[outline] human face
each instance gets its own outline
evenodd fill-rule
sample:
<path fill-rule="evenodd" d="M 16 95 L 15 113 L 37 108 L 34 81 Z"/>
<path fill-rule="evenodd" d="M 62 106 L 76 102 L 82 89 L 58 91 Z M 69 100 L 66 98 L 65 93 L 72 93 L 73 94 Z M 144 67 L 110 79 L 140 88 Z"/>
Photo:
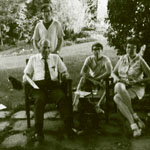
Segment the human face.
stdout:
<path fill-rule="evenodd" d="M 45 22 L 49 22 L 50 21 L 52 16 L 52 12 L 50 8 L 48 7 L 42 10 L 42 14 L 44 21 Z"/>
<path fill-rule="evenodd" d="M 92 50 L 93 53 L 96 58 L 98 58 L 100 54 L 100 48 L 98 47 L 94 47 Z"/>
<path fill-rule="evenodd" d="M 136 55 L 136 47 L 137 49 L 136 45 L 132 44 L 127 44 L 126 52 L 129 56 L 130 57 L 132 58 L 133 57 Z"/>
<path fill-rule="evenodd" d="M 43 57 L 43 58 L 47 58 L 50 52 L 51 48 L 50 42 L 46 41 L 44 41 L 41 45 L 40 51 Z"/>

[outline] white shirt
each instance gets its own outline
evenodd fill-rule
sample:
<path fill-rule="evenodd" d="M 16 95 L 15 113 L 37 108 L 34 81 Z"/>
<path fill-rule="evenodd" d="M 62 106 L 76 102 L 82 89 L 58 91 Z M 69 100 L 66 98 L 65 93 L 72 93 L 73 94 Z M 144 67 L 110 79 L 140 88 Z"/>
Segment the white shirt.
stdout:
<path fill-rule="evenodd" d="M 36 26 L 34 31 L 33 38 L 34 40 L 39 41 L 46 39 L 50 40 L 51 41 L 52 51 L 52 52 L 55 51 L 56 48 L 58 43 L 58 39 L 63 37 L 64 34 L 61 26 L 59 22 L 55 20 L 53 20 L 51 24 L 47 30 L 44 25 L 42 19 Z"/>
<path fill-rule="evenodd" d="M 29 61 L 24 71 L 25 76 L 27 74 L 31 76 L 32 78 L 32 80 L 36 81 L 40 80 L 44 80 L 45 72 L 44 63 L 44 59 L 43 59 L 41 54 L 39 53 L 35 55 L 30 57 Z M 48 63 L 51 79 L 51 80 L 56 81 L 58 80 L 58 72 L 62 73 L 67 71 L 67 69 L 65 65 L 62 61 L 58 55 L 54 54 L 50 54 L 48 57 L 47 61 Z"/>

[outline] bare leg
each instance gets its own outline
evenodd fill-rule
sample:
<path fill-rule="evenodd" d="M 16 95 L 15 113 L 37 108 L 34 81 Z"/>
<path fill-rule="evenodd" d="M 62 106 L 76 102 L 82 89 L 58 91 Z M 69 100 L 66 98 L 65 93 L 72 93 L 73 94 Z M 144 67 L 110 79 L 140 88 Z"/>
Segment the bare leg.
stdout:
<path fill-rule="evenodd" d="M 130 97 L 127 90 L 126 91 L 126 86 L 122 83 L 118 83 L 115 85 L 115 89 L 116 93 L 120 95 L 123 103 L 126 105 L 131 113 L 132 114 L 134 114 L 134 110 L 133 110 L 131 102 L 131 98 Z"/>
<path fill-rule="evenodd" d="M 117 106 L 122 114 L 125 116 L 123 117 L 126 117 L 130 124 L 131 128 L 133 131 L 133 136 L 136 137 L 141 135 L 141 129 L 139 129 L 139 128 L 135 122 L 133 116 L 128 107 L 123 101 L 123 99 L 121 95 L 117 94 L 114 96 L 114 100 L 117 105 Z"/>
<path fill-rule="evenodd" d="M 117 105 L 117 106 L 122 114 L 127 118 L 131 125 L 132 123 L 133 125 L 134 121 L 133 117 L 129 109 L 126 105 L 125 103 L 124 105 L 124 103 L 121 96 L 118 94 L 114 96 L 114 100 Z"/>
<path fill-rule="evenodd" d="M 79 96 L 80 96 L 78 92 L 79 90 L 80 92 L 81 88 L 85 81 L 85 78 L 83 77 L 82 76 L 78 84 L 75 94 L 73 102 L 73 110 L 76 111 L 79 109 L 77 108 L 79 103 Z"/>
<path fill-rule="evenodd" d="M 76 92 L 77 91 L 79 91 L 84 83 L 85 82 L 85 78 L 83 77 L 82 76 L 78 84 Z"/>

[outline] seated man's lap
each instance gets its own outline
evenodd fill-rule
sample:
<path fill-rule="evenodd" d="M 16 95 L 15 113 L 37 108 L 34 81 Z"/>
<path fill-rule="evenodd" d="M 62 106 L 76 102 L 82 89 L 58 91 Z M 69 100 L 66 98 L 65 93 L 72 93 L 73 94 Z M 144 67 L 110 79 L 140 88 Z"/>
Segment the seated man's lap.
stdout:
<path fill-rule="evenodd" d="M 81 86 L 81 91 L 84 91 L 91 92 L 94 87 L 94 84 L 90 81 L 87 79 L 85 79 L 83 84 Z"/>
<path fill-rule="evenodd" d="M 41 90 L 37 89 L 32 89 L 30 93 L 31 96 L 33 100 L 37 100 L 39 99 L 41 101 L 45 101 L 45 103 L 55 103 L 57 104 L 61 99 L 65 99 L 65 95 L 61 88 L 56 88 L 54 89 L 49 90 L 45 90 L 39 89 Z"/>
<path fill-rule="evenodd" d="M 50 102 L 53 102 L 58 103 L 61 99 L 65 99 L 66 98 L 64 93 L 61 88 L 56 88 L 56 89 L 48 91 L 47 95 L 48 93 L 48 99 L 46 99 Z"/>

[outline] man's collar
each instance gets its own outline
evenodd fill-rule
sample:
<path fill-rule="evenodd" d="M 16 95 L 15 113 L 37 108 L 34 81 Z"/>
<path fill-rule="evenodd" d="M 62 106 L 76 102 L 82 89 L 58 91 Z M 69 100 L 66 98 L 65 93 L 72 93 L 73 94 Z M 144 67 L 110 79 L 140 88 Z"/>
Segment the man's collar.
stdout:
<path fill-rule="evenodd" d="M 45 24 L 47 23 L 51 23 L 51 25 L 53 21 L 53 17 L 50 21 L 49 19 L 49 22 L 45 22 L 46 21 L 42 20 L 43 25 L 45 23 Z"/>
<path fill-rule="evenodd" d="M 41 53 L 39 55 L 40 59 L 44 59 Z M 47 58 L 48 60 L 50 57 L 50 53 Z"/>

